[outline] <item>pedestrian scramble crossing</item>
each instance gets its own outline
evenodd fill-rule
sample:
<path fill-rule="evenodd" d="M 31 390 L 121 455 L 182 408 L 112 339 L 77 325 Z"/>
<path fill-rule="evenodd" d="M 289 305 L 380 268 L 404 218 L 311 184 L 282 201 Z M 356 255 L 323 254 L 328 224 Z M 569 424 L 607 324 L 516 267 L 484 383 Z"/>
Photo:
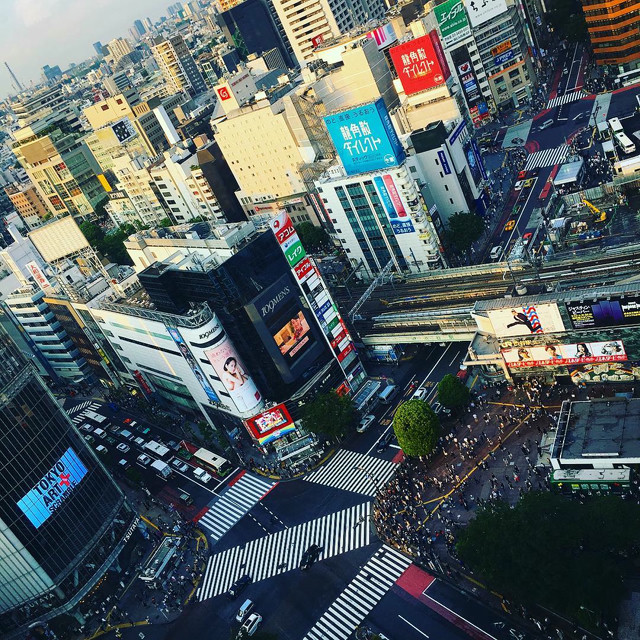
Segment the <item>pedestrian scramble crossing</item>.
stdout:
<path fill-rule="evenodd" d="M 272 489 L 276 486 L 277 482 L 245 472 L 232 486 L 226 489 L 209 509 L 198 521 L 197 527 L 205 531 L 213 544 L 223 536 Z"/>
<path fill-rule="evenodd" d="M 577 90 L 554 98 L 549 101 L 546 106 L 547 109 L 551 109 L 557 106 L 559 106 L 577 101 L 583 98 L 586 94 L 581 90 Z"/>
<path fill-rule="evenodd" d="M 555 148 L 538 151 L 530 154 L 528 157 L 523 170 L 531 170 L 536 168 L 552 166 L 561 163 L 565 161 L 569 152 L 569 148 L 567 144 L 563 144 Z"/>
<path fill-rule="evenodd" d="M 397 464 L 390 461 L 343 449 L 336 453 L 330 461 L 317 470 L 305 476 L 303 480 L 374 497 L 379 489 L 383 487 L 396 470 Z"/>
<path fill-rule="evenodd" d="M 85 415 L 87 411 L 94 411 L 100 407 L 100 404 L 101 403 L 89 400 L 75 406 L 66 411 L 69 416 L 73 416 L 72 421 L 77 425 L 81 424 L 85 420 L 86 416 Z"/>
<path fill-rule="evenodd" d="M 347 640 L 392 586 L 410 565 L 412 561 L 394 549 L 383 545 L 370 559 L 352 581 L 307 634 L 303 640 Z"/>
<path fill-rule="evenodd" d="M 322 560 L 354 550 L 370 544 L 371 540 L 370 522 L 371 512 L 371 503 L 367 502 L 301 524 L 224 551 L 211 557 L 197 593 L 198 601 L 202 601 L 226 592 L 237 579 L 247 573 L 255 583 L 297 568 L 304 552 L 312 543 L 324 547 L 318 559 Z"/>

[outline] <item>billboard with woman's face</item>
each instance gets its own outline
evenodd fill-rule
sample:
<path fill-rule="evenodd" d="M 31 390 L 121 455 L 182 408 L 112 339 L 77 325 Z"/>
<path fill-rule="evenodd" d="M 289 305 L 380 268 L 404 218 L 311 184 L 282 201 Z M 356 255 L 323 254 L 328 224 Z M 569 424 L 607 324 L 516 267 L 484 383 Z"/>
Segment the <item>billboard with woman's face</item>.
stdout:
<path fill-rule="evenodd" d="M 502 354 L 508 367 L 512 368 L 589 363 L 614 362 L 628 360 L 622 341 L 613 340 L 606 342 L 574 343 L 568 344 L 557 344 L 553 343 L 544 345 L 503 349 Z"/>
<path fill-rule="evenodd" d="M 261 395 L 234 348 L 229 339 L 225 338 L 221 343 L 210 349 L 204 351 L 205 354 L 239 412 L 243 413 L 255 409 L 262 401 Z"/>

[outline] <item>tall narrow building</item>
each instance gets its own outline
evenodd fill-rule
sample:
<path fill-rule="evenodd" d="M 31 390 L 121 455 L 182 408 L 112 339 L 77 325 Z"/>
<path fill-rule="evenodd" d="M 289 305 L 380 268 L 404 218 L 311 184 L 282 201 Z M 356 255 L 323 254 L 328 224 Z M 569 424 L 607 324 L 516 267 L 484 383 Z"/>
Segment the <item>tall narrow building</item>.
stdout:
<path fill-rule="evenodd" d="M 176 35 L 167 38 L 159 37 L 153 40 L 153 54 L 159 66 L 168 85 L 172 88 L 174 93 L 183 93 L 193 97 L 206 91 L 207 89 L 204 79 L 197 67 L 195 62 L 182 36 Z"/>

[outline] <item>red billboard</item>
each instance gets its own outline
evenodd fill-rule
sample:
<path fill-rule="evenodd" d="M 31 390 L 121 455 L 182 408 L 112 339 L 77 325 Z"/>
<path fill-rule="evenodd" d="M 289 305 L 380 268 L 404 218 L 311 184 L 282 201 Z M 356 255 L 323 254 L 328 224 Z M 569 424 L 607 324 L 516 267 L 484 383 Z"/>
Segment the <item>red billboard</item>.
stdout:
<path fill-rule="evenodd" d="M 292 418 L 284 404 L 279 404 L 245 421 L 245 424 L 253 440 L 262 445 L 279 438 L 295 429 Z"/>
<path fill-rule="evenodd" d="M 444 84 L 445 80 L 445 73 L 438 60 L 438 56 L 434 48 L 433 41 L 429 35 L 425 35 L 390 49 L 390 54 L 405 93 L 409 95 Z"/>

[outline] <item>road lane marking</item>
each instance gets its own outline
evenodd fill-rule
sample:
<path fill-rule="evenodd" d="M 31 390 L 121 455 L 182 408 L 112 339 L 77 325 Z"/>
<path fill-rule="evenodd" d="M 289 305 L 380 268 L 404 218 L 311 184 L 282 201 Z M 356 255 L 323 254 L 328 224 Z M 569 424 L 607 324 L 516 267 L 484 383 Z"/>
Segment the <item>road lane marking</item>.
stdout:
<path fill-rule="evenodd" d="M 398 617 L 426 638 L 429 638 L 429 636 L 417 627 L 402 616 L 398 614 Z"/>

